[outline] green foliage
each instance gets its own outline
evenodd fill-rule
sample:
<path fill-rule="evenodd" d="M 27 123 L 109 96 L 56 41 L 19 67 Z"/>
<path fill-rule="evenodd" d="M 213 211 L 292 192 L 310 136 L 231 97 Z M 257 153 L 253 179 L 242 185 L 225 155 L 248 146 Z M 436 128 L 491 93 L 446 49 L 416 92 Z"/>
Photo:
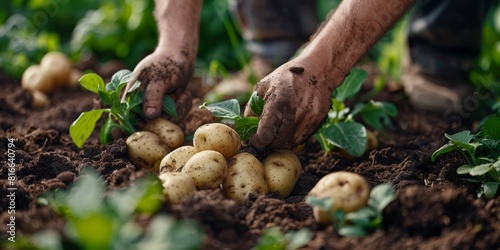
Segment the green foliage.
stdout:
<path fill-rule="evenodd" d="M 322 210 L 327 211 L 328 216 L 332 219 L 334 226 L 340 235 L 354 237 L 362 237 L 381 229 L 383 218 L 383 209 L 395 199 L 395 190 L 393 186 L 389 184 L 379 184 L 372 189 L 370 193 L 370 197 L 368 201 L 368 206 L 361 208 L 356 211 L 347 213 L 341 210 L 330 212 L 330 209 L 335 201 L 328 198 L 322 199 L 312 196 L 310 196 L 306 199 L 308 204 L 313 207 L 318 207 Z"/>
<path fill-rule="evenodd" d="M 318 140 L 324 151 L 331 152 L 335 146 L 343 149 L 348 153 L 356 157 L 361 156 L 364 152 L 367 141 L 366 127 L 362 124 L 354 120 L 355 116 L 359 115 L 365 124 L 375 129 L 381 130 L 385 126 L 390 126 L 390 117 L 397 116 L 397 109 L 393 104 L 386 102 L 378 102 L 372 100 L 365 104 L 361 103 L 356 104 L 352 112 L 346 107 L 345 100 L 352 97 L 358 93 L 368 74 L 362 69 L 353 68 L 342 84 L 334 91 L 332 98 L 332 105 L 327 118 L 323 125 L 314 136 Z"/>
<path fill-rule="evenodd" d="M 298 231 L 290 231 L 285 234 L 282 233 L 278 227 L 271 227 L 266 230 L 262 235 L 257 245 L 252 250 L 289 250 L 298 249 L 304 246 L 309 242 L 312 237 L 312 234 L 309 229 L 305 228 Z"/>
<path fill-rule="evenodd" d="M 200 105 L 200 108 L 204 108 L 208 110 L 215 116 L 221 119 L 226 122 L 230 122 L 234 123 L 235 129 L 239 135 L 242 141 L 246 141 L 256 132 L 258 124 L 260 120 L 258 117 L 245 117 L 241 114 L 239 102 L 235 99 L 225 100 L 221 102 L 210 104 L 203 103 L 205 104 Z M 264 100 L 258 96 L 255 91 L 251 96 L 248 102 L 253 112 L 259 115 L 262 113 L 263 108 L 264 104 Z"/>
<path fill-rule="evenodd" d="M 86 74 L 79 80 L 82 87 L 98 95 L 101 101 L 107 108 L 94 109 L 90 111 L 84 112 L 72 123 L 69 129 L 70 135 L 75 145 L 81 148 L 85 142 L 91 135 L 95 128 L 96 124 L 104 113 L 109 114 L 101 128 L 100 137 L 101 144 L 107 144 L 113 139 L 111 133 L 113 128 L 118 128 L 130 135 L 135 132 L 134 126 L 136 125 L 138 116 L 143 116 L 141 106 L 144 96 L 144 91 L 139 89 L 141 83 L 138 81 L 131 83 L 134 79 L 132 72 L 128 70 L 120 70 L 113 75 L 110 82 L 105 84 L 103 79 L 99 75 L 92 73 Z M 165 95 L 163 101 L 163 110 L 168 114 L 174 117 L 177 117 L 175 103 L 168 95 Z M 128 91 L 124 100 L 120 99 L 122 91 L 129 82 L 132 84 Z"/>
<path fill-rule="evenodd" d="M 489 198 L 494 197 L 498 192 L 500 184 L 500 134 L 498 129 L 500 126 L 500 116 L 491 116 L 486 120 L 478 133 L 474 134 L 467 130 L 451 135 L 445 133 L 445 137 L 450 141 L 444 145 L 433 153 L 431 158 L 434 162 L 437 157 L 443 154 L 455 151 L 459 151 L 468 163 L 462 166 L 457 169 L 457 173 L 474 177 L 468 181 L 481 183 L 481 188 L 478 192 L 478 197 L 484 195 Z"/>

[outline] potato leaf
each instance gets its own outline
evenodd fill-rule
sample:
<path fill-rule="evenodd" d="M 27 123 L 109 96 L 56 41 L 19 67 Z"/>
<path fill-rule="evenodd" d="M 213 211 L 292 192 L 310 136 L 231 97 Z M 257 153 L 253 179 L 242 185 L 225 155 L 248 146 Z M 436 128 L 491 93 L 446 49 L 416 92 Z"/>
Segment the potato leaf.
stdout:
<path fill-rule="evenodd" d="M 485 137 L 487 137 L 497 141 L 500 140 L 500 116 L 490 116 L 485 122 L 482 128 L 482 131 Z"/>
<path fill-rule="evenodd" d="M 106 86 L 106 90 L 109 92 L 110 91 L 118 91 L 119 93 L 119 87 L 122 87 L 134 79 L 133 73 L 129 70 L 125 69 L 117 71 L 112 77 L 111 80 Z"/>
<path fill-rule="evenodd" d="M 307 228 L 303 228 L 298 231 L 290 231 L 285 234 L 286 240 L 287 238 L 288 244 L 287 249 L 290 250 L 295 249 L 299 249 L 307 245 L 307 243 L 311 240 L 312 236 L 312 235 L 311 231 Z"/>
<path fill-rule="evenodd" d="M 105 84 L 103 79 L 98 75 L 94 73 L 90 73 L 82 76 L 79 80 L 81 86 L 90 91 L 97 94 L 99 89 L 103 89 L 105 88 Z"/>
<path fill-rule="evenodd" d="M 397 108 L 392 103 L 384 102 L 380 102 L 371 100 L 369 103 L 356 105 L 352 113 L 353 117 L 354 116 L 359 113 L 361 116 L 365 124 L 369 125 L 374 128 L 379 130 L 383 129 L 383 126 L 390 126 L 390 117 L 395 117 L 397 114 Z"/>
<path fill-rule="evenodd" d="M 367 77 L 367 72 L 361 69 L 355 68 L 353 68 L 345 79 L 343 83 L 338 87 L 336 89 L 333 94 L 333 97 L 339 100 L 339 101 L 343 101 L 348 98 L 358 93 L 363 83 Z"/>
<path fill-rule="evenodd" d="M 324 130 L 324 133 L 326 140 L 334 145 L 346 150 L 346 152 L 356 157 L 361 156 L 364 152 L 366 146 L 367 140 L 366 128 L 362 124 L 355 122 L 339 122 L 330 126 Z"/>
<path fill-rule="evenodd" d="M 372 189 L 370 193 L 370 197 L 368 203 L 369 206 L 374 208 L 377 212 L 381 213 L 386 206 L 395 199 L 395 190 L 393 186 L 390 184 L 386 183 L 384 184 L 380 184 L 376 186 Z"/>
<path fill-rule="evenodd" d="M 456 145 L 451 143 L 447 143 L 437 150 L 432 154 L 431 159 L 433 161 L 437 160 L 436 159 L 439 155 L 454 151 L 455 150 L 459 150 L 459 147 Z"/>
<path fill-rule="evenodd" d="M 85 141 L 89 138 L 95 127 L 96 123 L 100 118 L 104 112 L 110 112 L 110 109 L 96 109 L 86 112 L 82 112 L 78 118 L 71 124 L 69 129 L 70 135 L 73 141 L 77 147 L 82 148 Z"/>
<path fill-rule="evenodd" d="M 338 231 L 339 235 L 351 237 L 362 237 L 367 235 L 368 234 L 366 230 L 362 227 L 360 227 L 352 225 L 344 225 L 346 226 L 342 226 Z"/>
<path fill-rule="evenodd" d="M 489 198 L 493 198 L 496 194 L 500 185 L 500 183 L 498 182 L 488 182 L 484 183 L 483 189 L 485 196 Z"/>
<path fill-rule="evenodd" d="M 249 100 L 249 104 L 252 111 L 259 116 L 262 115 L 264 104 L 264 100 L 260 97 L 257 94 L 257 92 L 253 92 Z"/>
<path fill-rule="evenodd" d="M 177 118 L 178 116 L 176 109 L 176 105 L 174 100 L 167 95 L 166 94 L 163 98 L 162 105 L 164 112 L 174 118 Z"/>
<path fill-rule="evenodd" d="M 473 168 L 469 165 L 463 165 L 456 169 L 457 174 L 469 174 L 471 169 Z"/>
<path fill-rule="evenodd" d="M 215 116 L 219 118 L 234 119 L 234 120 L 239 119 L 241 118 L 240 111 L 240 106 L 237 100 L 235 99 L 226 100 L 226 101 L 210 104 L 203 103 L 200 107 L 200 108 L 204 108 L 208 110 Z"/>
<path fill-rule="evenodd" d="M 484 175 L 489 172 L 493 168 L 492 163 L 485 163 L 487 164 L 483 164 L 473 167 L 474 168 L 470 169 L 469 174 L 472 176 L 479 176 Z"/>
<path fill-rule="evenodd" d="M 260 119 L 257 117 L 246 117 L 236 120 L 235 127 L 236 132 L 238 133 L 242 141 L 246 141 L 256 132 Z"/>

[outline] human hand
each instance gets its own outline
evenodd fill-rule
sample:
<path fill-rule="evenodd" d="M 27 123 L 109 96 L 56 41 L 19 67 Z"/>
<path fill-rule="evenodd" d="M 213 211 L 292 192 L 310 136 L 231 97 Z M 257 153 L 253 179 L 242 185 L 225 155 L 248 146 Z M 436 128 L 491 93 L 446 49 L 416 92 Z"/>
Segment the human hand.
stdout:
<path fill-rule="evenodd" d="M 346 76 L 335 77 L 331 71 L 328 71 L 320 59 L 310 57 L 302 58 L 298 57 L 283 65 L 278 68 L 269 75 L 263 79 L 256 85 L 255 90 L 260 97 L 264 99 L 265 103 L 257 131 L 250 139 L 250 144 L 258 148 L 269 147 L 275 149 L 288 149 L 294 146 L 301 144 L 321 127 L 331 106 L 331 96 L 334 89 L 343 79 Z M 245 110 L 245 116 L 254 116 L 248 104 Z"/>

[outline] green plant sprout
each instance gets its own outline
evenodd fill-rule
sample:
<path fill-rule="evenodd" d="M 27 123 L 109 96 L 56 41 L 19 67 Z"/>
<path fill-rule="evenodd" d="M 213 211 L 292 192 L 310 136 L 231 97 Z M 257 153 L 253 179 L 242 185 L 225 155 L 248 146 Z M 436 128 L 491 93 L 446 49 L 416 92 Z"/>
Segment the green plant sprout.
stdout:
<path fill-rule="evenodd" d="M 105 195 L 105 187 L 98 174 L 93 169 L 87 168 L 82 175 L 74 184 L 70 190 L 58 190 L 43 195 L 37 199 L 39 203 L 51 206 L 54 210 L 63 215 L 67 222 L 63 237 L 56 233 L 49 231 L 44 231 L 35 235 L 34 240 L 38 247 L 49 249 L 65 249 L 61 246 L 69 243 L 75 247 L 71 249 L 196 249 L 200 249 L 203 239 L 203 234 L 199 226 L 192 221 L 184 220 L 174 220 L 171 216 L 164 214 L 158 214 L 152 217 L 147 229 L 143 229 L 135 220 L 137 214 L 147 214 L 152 215 L 158 212 L 164 202 L 163 188 L 159 179 L 153 176 L 148 176 L 140 180 L 127 189 L 111 192 Z"/>
<path fill-rule="evenodd" d="M 368 206 L 361 208 L 356 211 L 347 213 L 341 210 L 337 210 L 330 213 L 330 209 L 335 201 L 328 198 L 321 199 L 313 196 L 309 196 L 306 201 L 310 206 L 314 207 L 316 206 L 325 211 L 327 211 L 328 216 L 332 219 L 334 226 L 338 231 L 339 235 L 353 237 L 362 237 L 381 229 L 383 218 L 383 209 L 395 199 L 395 188 L 390 184 L 379 184 L 372 189 L 370 193 L 370 197 L 368 201 Z"/>
<path fill-rule="evenodd" d="M 98 95 L 99 99 L 106 107 L 81 113 L 79 117 L 72 123 L 69 129 L 70 135 L 74 143 L 80 148 L 91 135 L 95 128 L 96 124 L 104 113 L 108 113 L 108 116 L 101 128 L 100 135 L 100 141 L 103 145 L 109 143 L 113 138 L 111 133 L 113 128 L 118 128 L 129 135 L 135 132 L 134 126 L 137 124 L 138 118 L 143 116 L 141 107 L 144 97 L 144 91 L 139 88 L 141 84 L 140 81 L 135 81 L 128 90 L 123 101 L 121 98 L 121 93 L 123 89 L 127 84 L 135 79 L 132 72 L 128 70 L 120 70 L 113 75 L 110 82 L 105 84 L 103 79 L 98 75 L 94 73 L 88 73 L 81 77 L 79 81 L 82 87 Z M 163 99 L 163 110 L 171 116 L 176 117 L 176 113 L 175 102 L 166 94 Z"/>
<path fill-rule="evenodd" d="M 486 119 L 479 132 L 474 134 L 467 130 L 452 135 L 446 134 L 445 135 L 449 142 L 434 152 L 431 158 L 434 162 L 439 155 L 455 151 L 459 151 L 468 163 L 456 169 L 458 174 L 473 176 L 468 181 L 475 183 L 481 183 L 481 187 L 478 192 L 478 198 L 484 194 L 488 199 L 494 197 L 498 192 L 500 181 L 500 129 L 500 116 L 496 115 Z"/>
<path fill-rule="evenodd" d="M 309 242 L 312 237 L 312 234 L 310 230 L 306 228 L 301 229 L 298 231 L 290 231 L 285 234 L 282 233 L 278 227 L 272 227 L 267 229 L 262 235 L 259 240 L 258 244 L 251 250 L 293 250 L 298 249 L 304 246 Z"/>

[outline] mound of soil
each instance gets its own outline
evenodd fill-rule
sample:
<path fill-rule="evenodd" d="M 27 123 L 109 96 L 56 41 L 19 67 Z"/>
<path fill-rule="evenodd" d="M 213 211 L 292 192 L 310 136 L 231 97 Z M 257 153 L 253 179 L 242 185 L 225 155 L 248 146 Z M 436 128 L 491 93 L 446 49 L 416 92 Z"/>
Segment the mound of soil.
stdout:
<path fill-rule="evenodd" d="M 446 142 L 442 134 L 455 132 L 461 128 L 449 123 L 440 115 L 414 110 L 398 92 L 379 96 L 395 102 L 399 109 L 399 116 L 393 121 L 394 129 L 379 134 L 380 146 L 359 158 L 350 161 L 337 152 L 325 154 L 314 139 L 310 139 L 299 154 L 303 168 L 302 174 L 291 196 L 286 199 L 281 199 L 272 194 L 265 196 L 252 196 L 241 206 L 225 198 L 220 190 L 197 191 L 190 199 L 178 205 L 165 204 L 161 212 L 168 212 L 179 218 L 192 218 L 200 223 L 207 235 L 203 249 L 249 249 L 255 246 L 263 231 L 272 226 L 279 226 L 284 232 L 308 227 L 313 233 L 313 238 L 304 249 L 500 249 L 500 197 L 489 199 L 475 197 L 477 187 L 455 173 L 456 167 L 463 163 L 458 154 L 443 155 L 437 162 L 430 161 L 430 154 Z M 96 105 L 93 94 L 79 90 L 61 90 L 51 95 L 52 104 L 49 108 L 34 110 L 30 108 L 31 98 L 29 93 L 21 89 L 18 82 L 0 76 L 0 140 L 0 162 L 6 163 L 9 139 L 15 139 L 16 186 L 15 199 L 17 233 L 30 234 L 46 229 L 53 229 L 62 232 L 65 220 L 49 208 L 36 203 L 37 196 L 47 191 L 66 188 L 77 179 L 82 169 L 89 166 L 95 168 L 102 176 L 110 190 L 124 188 L 142 176 L 146 174 L 131 164 L 126 154 L 126 143 L 121 139 L 104 146 L 100 145 L 95 133 L 81 150 L 73 144 L 68 133 L 69 126 L 80 114 Z M 321 226 L 315 223 L 311 209 L 304 201 L 304 197 L 320 178 L 328 173 L 341 170 L 359 173 L 368 179 L 371 185 L 390 182 L 397 188 L 397 197 L 384 211 L 383 230 L 363 238 L 340 237 L 332 226 Z M 9 184 L 7 167 L 1 167 L 0 172 L 0 232 L 2 239 L 7 236 L 9 217 Z M 199 125 L 212 121 L 213 117 L 197 110 L 186 119 L 186 130 L 191 133 Z"/>

